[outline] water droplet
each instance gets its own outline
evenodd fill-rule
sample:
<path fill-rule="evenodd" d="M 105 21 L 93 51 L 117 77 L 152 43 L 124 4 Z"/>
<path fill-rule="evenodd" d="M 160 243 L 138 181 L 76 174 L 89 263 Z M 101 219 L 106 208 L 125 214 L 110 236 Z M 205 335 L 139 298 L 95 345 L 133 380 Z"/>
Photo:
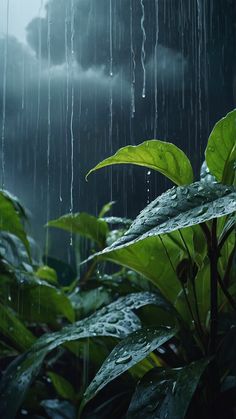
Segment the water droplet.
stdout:
<path fill-rule="evenodd" d="M 128 354 L 126 355 L 125 355 L 121 357 L 120 357 L 114 362 L 118 365 L 121 364 L 125 364 L 131 361 L 132 357 L 132 355 Z"/>
<path fill-rule="evenodd" d="M 105 328 L 106 332 L 109 333 L 116 333 L 116 328 L 114 326 L 110 325 L 106 325 Z"/>

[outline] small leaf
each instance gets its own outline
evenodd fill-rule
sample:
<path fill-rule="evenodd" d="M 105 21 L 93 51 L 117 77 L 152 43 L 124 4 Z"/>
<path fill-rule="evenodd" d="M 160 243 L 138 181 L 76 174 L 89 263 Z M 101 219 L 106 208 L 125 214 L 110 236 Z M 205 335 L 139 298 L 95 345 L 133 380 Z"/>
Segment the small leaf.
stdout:
<path fill-rule="evenodd" d="M 67 399 L 73 401 L 75 398 L 75 391 L 73 387 L 70 382 L 60 375 L 57 374 L 53 372 L 48 372 L 47 374 L 49 378 L 50 378 L 53 385 L 59 396 L 60 396 L 65 399 Z"/>
<path fill-rule="evenodd" d="M 112 207 L 115 203 L 115 201 L 111 201 L 109 202 L 103 206 L 99 213 L 98 217 L 101 218 L 103 218 L 105 214 L 107 214 L 112 208 Z"/>
<path fill-rule="evenodd" d="M 54 269 L 50 268 L 50 267 L 45 265 L 38 268 L 35 274 L 38 277 L 45 280 L 50 283 L 55 284 L 57 284 L 58 280 L 57 279 L 57 275 Z"/>
<path fill-rule="evenodd" d="M 90 384 L 85 393 L 85 403 L 93 397 L 104 387 L 110 382 L 145 358 L 153 351 L 169 340 L 176 334 L 177 330 L 162 327 L 158 329 L 154 328 L 146 328 L 136 331 L 118 344 L 112 351 Z"/>
<path fill-rule="evenodd" d="M 219 184 L 197 182 L 187 187 L 174 187 L 163 194 L 148 205 L 139 215 L 134 221 L 128 231 L 119 239 L 109 247 L 99 254 L 103 254 L 132 244 L 151 236 L 169 233 L 173 231 L 191 226 L 232 213 L 236 210 L 236 189 Z"/>
<path fill-rule="evenodd" d="M 106 242 L 106 236 L 108 232 L 108 228 L 107 224 L 103 219 L 97 218 L 93 216 L 86 213 L 76 213 L 74 214 L 68 214 L 61 217 L 55 220 L 49 221 L 47 224 L 48 227 L 53 227 L 65 230 L 69 232 L 74 234 L 78 234 L 86 237 L 98 243 L 100 247 L 104 247 Z"/>
<path fill-rule="evenodd" d="M 193 171 L 189 160 L 185 154 L 177 147 L 173 144 L 167 142 L 156 140 L 148 140 L 136 146 L 127 146 L 120 149 L 112 156 L 106 159 L 101 162 L 88 172 L 86 179 L 92 172 L 110 165 L 119 164 L 132 164 L 149 168 L 157 171 L 161 173 L 178 185 L 183 185 L 191 183 L 193 180 Z"/>
<path fill-rule="evenodd" d="M 130 405 L 127 416 L 127 419 L 154 419 L 158 418 L 173 419 L 181 419 L 185 418 L 187 411 L 197 387 L 200 379 L 209 362 L 207 359 L 203 359 L 186 366 L 187 367 L 172 369 L 153 369 L 144 376 L 138 384 Z"/>
<path fill-rule="evenodd" d="M 234 170 L 234 166 L 236 158 L 236 108 L 233 111 L 229 113 L 223 118 L 217 122 L 210 135 L 207 146 L 205 154 L 206 154 L 206 162 L 208 167 L 210 171 L 216 178 L 220 182 L 227 184 L 232 184 L 235 176 Z"/>
<path fill-rule="evenodd" d="M 30 252 L 29 243 L 19 214 L 20 210 L 18 212 L 15 207 L 15 203 L 11 201 L 10 195 L 6 195 L 6 193 L 0 190 L 0 230 L 8 232 L 12 234 L 20 239 L 24 245 L 29 256 Z"/>

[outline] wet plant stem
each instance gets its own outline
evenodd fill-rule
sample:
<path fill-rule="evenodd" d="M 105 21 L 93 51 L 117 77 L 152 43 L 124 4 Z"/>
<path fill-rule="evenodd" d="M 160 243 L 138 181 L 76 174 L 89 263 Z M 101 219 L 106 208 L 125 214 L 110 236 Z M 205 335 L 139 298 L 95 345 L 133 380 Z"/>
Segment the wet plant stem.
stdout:
<path fill-rule="evenodd" d="M 217 229 L 217 221 L 215 218 L 212 223 L 211 235 L 211 239 L 208 243 L 208 253 L 210 261 L 210 320 L 210 330 L 209 351 L 209 355 L 214 355 L 216 351 L 216 347 L 218 324 L 218 275 L 217 266 L 218 258 L 217 235 L 216 231 Z"/>

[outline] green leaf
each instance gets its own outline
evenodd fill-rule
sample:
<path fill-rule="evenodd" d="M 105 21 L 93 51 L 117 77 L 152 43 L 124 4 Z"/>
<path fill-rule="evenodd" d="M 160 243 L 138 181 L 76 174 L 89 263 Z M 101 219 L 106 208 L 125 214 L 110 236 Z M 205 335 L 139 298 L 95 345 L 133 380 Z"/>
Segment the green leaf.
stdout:
<path fill-rule="evenodd" d="M 63 344 L 85 338 L 99 336 L 109 336 L 117 338 L 123 338 L 141 327 L 139 319 L 131 310 L 159 300 L 155 294 L 145 293 L 139 293 L 118 300 L 109 306 L 104 308 L 87 318 L 65 327 L 61 331 L 47 334 L 39 338 L 29 351 L 11 363 L 5 372 L 0 383 L 0 417 L 4 417 L 4 419 L 12 419 L 15 415 L 23 400 L 31 384 L 39 373 L 43 362 L 48 353 Z"/>
<path fill-rule="evenodd" d="M 227 214 L 233 213 L 236 209 L 236 189 L 219 184 L 197 182 L 187 187 L 174 187 L 163 194 L 148 205 L 139 215 L 134 221 L 128 231 L 119 239 L 113 244 L 102 252 L 100 254 L 106 253 L 119 248 L 130 245 L 151 236 L 155 236 L 168 233 L 177 230 L 205 222 L 213 218 L 221 217 Z"/>
<path fill-rule="evenodd" d="M 27 238 L 19 213 L 16 209 L 14 204 L 8 195 L 7 195 L 2 191 L 0 191 L 0 230 L 5 231 L 12 234 L 20 239 L 24 245 L 27 251 L 28 255 L 30 254 L 29 242 L 28 242 Z"/>
<path fill-rule="evenodd" d="M 210 171 L 216 178 L 220 182 L 227 184 L 232 184 L 234 179 L 234 166 L 236 158 L 236 108 L 233 111 L 229 113 L 223 118 L 217 122 L 210 135 L 205 153 L 207 165 Z"/>
<path fill-rule="evenodd" d="M 95 217 L 86 213 L 76 213 L 74 214 L 68 214 L 61 217 L 55 220 L 49 221 L 47 224 L 48 227 L 52 227 L 59 228 L 74 234 L 78 234 L 86 237 L 96 242 L 102 249 L 105 245 L 106 241 L 106 236 L 108 232 L 108 228 L 107 224 L 104 220 Z"/>
<path fill-rule="evenodd" d="M 14 347 L 22 351 L 29 349 L 35 341 L 35 337 L 33 335 L 24 325 L 18 318 L 16 314 L 8 307 L 0 304 L 0 331 L 3 336 L 10 340 Z"/>
<path fill-rule="evenodd" d="M 58 283 L 56 271 L 48 266 L 42 266 L 38 268 L 35 274 L 35 275 L 41 279 L 43 279 L 50 283 L 55 284 L 57 284 Z"/>
<path fill-rule="evenodd" d="M 136 146 L 127 146 L 120 149 L 112 156 L 106 159 L 101 162 L 88 172 L 86 179 L 92 172 L 110 165 L 119 164 L 132 164 L 149 168 L 157 171 L 161 173 L 178 185 L 183 185 L 191 183 L 193 180 L 193 171 L 189 160 L 185 154 L 177 147 L 173 144 L 167 142 L 156 140 L 148 140 Z"/>
<path fill-rule="evenodd" d="M 73 387 L 70 382 L 60 375 L 57 374 L 53 372 L 48 372 L 47 374 L 49 378 L 50 378 L 53 385 L 59 396 L 60 396 L 65 399 L 71 400 L 72 401 L 74 400 L 76 396 L 75 391 Z"/>
<path fill-rule="evenodd" d="M 86 402 L 96 395 L 96 394 L 110 382 L 144 359 L 153 351 L 169 340 L 176 334 L 177 330 L 175 329 L 165 328 L 163 327 L 158 329 L 154 328 L 146 328 L 136 331 L 118 344 L 110 354 L 90 384 L 85 393 L 84 400 Z"/>
<path fill-rule="evenodd" d="M 109 202 L 103 206 L 99 213 L 98 217 L 100 218 L 104 217 L 104 215 L 108 213 L 108 211 L 109 213 L 112 207 L 115 203 L 115 201 L 111 201 Z"/>
<path fill-rule="evenodd" d="M 110 261 L 129 268 L 143 275 L 156 285 L 164 296 L 169 300 L 173 302 L 181 287 L 176 273 L 175 269 L 183 256 L 183 252 L 177 243 L 173 242 L 171 238 L 166 235 L 164 235 L 161 242 L 160 237 L 149 237 L 141 241 L 136 242 L 128 246 L 116 248 L 108 247 L 104 253 L 100 254 L 99 259 L 109 260 Z M 168 255 L 166 252 L 166 248 L 168 248 Z"/>
<path fill-rule="evenodd" d="M 27 275 L 27 273 L 21 272 L 19 274 L 18 283 L 16 287 L 16 281 L 12 281 L 10 284 L 11 305 L 16 311 L 19 310 L 19 314 L 21 318 L 30 322 L 34 322 L 56 324 L 58 316 L 66 318 L 73 323 L 75 315 L 71 302 L 65 293 L 60 289 L 44 281 L 34 277 L 33 275 Z M 20 307 L 17 301 L 21 302 Z M 17 269 L 15 272 L 18 275 Z"/>
<path fill-rule="evenodd" d="M 127 416 L 127 419 L 154 419 L 158 418 L 163 419 L 181 419 L 185 418 L 188 409 L 201 377 L 209 362 L 207 358 L 193 363 L 182 368 L 161 370 L 163 369 L 153 369 L 144 376 L 138 384 L 130 405 Z"/>

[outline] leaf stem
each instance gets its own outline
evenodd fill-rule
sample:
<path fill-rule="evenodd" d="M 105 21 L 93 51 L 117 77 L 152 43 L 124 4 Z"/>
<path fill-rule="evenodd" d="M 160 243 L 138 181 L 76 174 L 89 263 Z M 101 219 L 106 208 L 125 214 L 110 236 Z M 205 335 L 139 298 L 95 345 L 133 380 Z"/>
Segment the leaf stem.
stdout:
<path fill-rule="evenodd" d="M 218 325 L 218 288 L 217 286 L 218 282 L 217 280 L 218 276 L 217 265 L 218 259 L 217 236 L 216 229 L 217 231 L 217 219 L 213 219 L 212 226 L 211 235 L 211 239 L 208 243 L 208 253 L 210 261 L 210 308 L 211 306 L 210 315 L 210 332 L 209 351 L 209 355 L 214 355 L 216 350 L 216 346 Z"/>

